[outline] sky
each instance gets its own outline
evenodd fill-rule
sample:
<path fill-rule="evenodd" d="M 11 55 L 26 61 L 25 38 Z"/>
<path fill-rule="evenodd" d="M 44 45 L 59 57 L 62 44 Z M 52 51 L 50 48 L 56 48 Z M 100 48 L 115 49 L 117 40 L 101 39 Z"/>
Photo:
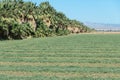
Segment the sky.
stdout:
<path fill-rule="evenodd" d="M 57 11 L 62 12 L 68 17 L 71 19 L 76 19 L 82 22 L 102 23 L 115 24 L 120 24 L 120 0 L 23 0 L 26 1 L 31 1 L 35 3 L 40 4 L 40 3 L 45 1 L 49 1 L 50 3 Z"/>

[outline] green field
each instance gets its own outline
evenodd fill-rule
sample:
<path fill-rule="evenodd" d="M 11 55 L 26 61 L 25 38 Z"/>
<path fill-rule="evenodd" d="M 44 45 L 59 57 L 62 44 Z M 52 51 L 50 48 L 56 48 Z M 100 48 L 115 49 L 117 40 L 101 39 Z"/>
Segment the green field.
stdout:
<path fill-rule="evenodd" d="M 68 35 L 70 36 L 55 37 L 41 38 L 22 40 L 18 40 L 0 41 L 0 80 L 120 80 L 120 34 L 80 34 L 78 35 Z"/>

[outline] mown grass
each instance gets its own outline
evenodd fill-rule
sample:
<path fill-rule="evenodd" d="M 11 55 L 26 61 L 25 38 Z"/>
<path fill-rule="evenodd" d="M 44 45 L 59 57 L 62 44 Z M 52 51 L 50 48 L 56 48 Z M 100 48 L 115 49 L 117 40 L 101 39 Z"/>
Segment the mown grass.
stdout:
<path fill-rule="evenodd" d="M 70 36 L 55 37 L 41 38 L 22 40 L 18 40 L 0 41 L 0 80 L 120 80 L 120 35 L 118 34 L 82 34 L 78 35 L 68 35 Z"/>

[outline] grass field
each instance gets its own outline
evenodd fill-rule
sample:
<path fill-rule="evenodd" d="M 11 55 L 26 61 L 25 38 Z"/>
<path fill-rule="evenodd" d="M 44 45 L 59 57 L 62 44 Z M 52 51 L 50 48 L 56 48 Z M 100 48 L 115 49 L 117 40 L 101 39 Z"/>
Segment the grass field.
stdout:
<path fill-rule="evenodd" d="M 120 34 L 81 34 L 77 35 L 73 35 L 58 37 L 38 38 L 36 39 L 18 40 L 0 41 L 0 80 L 120 80 Z"/>

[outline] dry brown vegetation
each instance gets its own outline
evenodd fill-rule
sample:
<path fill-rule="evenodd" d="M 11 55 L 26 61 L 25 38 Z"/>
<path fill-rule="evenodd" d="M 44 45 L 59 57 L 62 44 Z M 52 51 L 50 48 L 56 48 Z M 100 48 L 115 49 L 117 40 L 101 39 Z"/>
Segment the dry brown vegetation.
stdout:
<path fill-rule="evenodd" d="M 89 33 L 81 33 L 84 34 L 120 34 L 120 32 L 91 32 Z"/>

